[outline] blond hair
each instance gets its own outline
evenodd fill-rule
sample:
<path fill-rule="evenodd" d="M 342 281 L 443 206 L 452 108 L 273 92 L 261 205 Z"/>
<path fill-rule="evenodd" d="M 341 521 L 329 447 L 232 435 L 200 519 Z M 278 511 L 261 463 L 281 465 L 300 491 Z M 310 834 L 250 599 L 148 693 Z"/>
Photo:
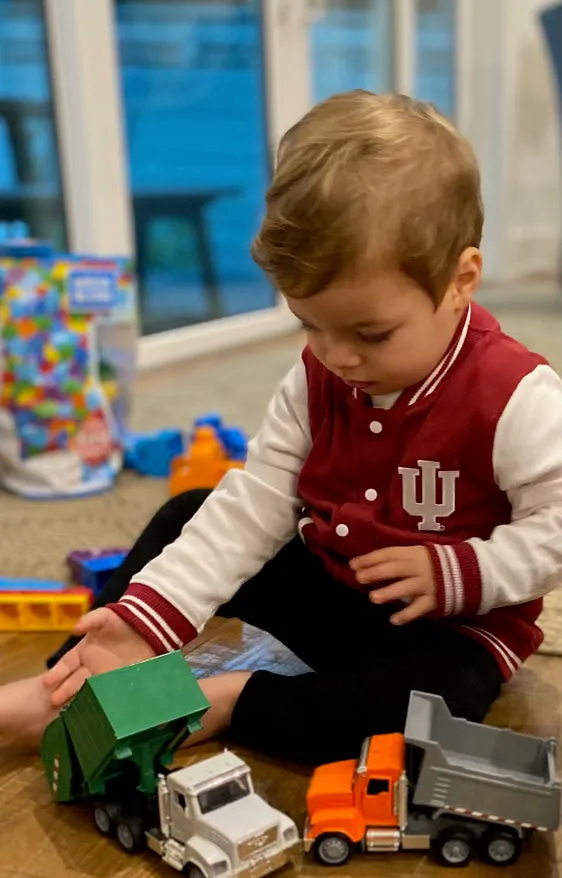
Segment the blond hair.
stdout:
<path fill-rule="evenodd" d="M 431 105 L 397 94 L 380 95 L 358 90 L 333 96 L 313 108 L 285 134 L 280 143 L 274 177 L 266 196 L 266 215 L 252 247 L 252 256 L 283 293 L 295 298 L 317 294 L 335 279 L 358 276 L 387 268 L 398 268 L 417 282 L 438 304 L 448 288 L 461 252 L 469 246 L 480 247 L 483 219 L 478 163 L 468 141 Z"/>

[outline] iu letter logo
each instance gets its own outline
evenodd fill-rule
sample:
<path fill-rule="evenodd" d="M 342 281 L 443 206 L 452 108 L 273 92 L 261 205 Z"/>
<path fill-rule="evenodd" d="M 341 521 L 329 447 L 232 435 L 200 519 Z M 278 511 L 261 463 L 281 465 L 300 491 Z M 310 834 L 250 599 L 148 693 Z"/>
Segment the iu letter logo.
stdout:
<path fill-rule="evenodd" d="M 402 478 L 402 497 L 404 510 L 413 517 L 419 517 L 418 530 L 422 531 L 439 532 L 445 530 L 445 526 L 437 521 L 438 517 L 449 517 L 455 510 L 455 481 L 460 475 L 459 471 L 440 471 L 440 462 L 421 460 L 417 463 L 419 468 L 399 467 L 398 471 Z M 439 503 L 437 497 L 437 477 L 441 483 L 441 498 Z M 418 478 L 421 474 L 421 496 L 418 500 Z"/>

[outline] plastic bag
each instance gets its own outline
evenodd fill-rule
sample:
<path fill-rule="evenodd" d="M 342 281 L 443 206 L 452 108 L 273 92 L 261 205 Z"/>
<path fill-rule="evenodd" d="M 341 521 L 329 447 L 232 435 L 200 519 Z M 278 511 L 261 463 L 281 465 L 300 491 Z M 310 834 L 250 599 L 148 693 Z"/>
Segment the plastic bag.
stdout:
<path fill-rule="evenodd" d="M 123 449 L 134 379 L 136 331 L 134 281 L 129 260 L 57 255 L 47 246 L 26 242 L 19 245 L 12 243 L 0 247 L 0 330 L 1 354 L 0 413 L 0 484 L 23 497 L 38 498 L 81 496 L 111 489 L 123 462 Z"/>

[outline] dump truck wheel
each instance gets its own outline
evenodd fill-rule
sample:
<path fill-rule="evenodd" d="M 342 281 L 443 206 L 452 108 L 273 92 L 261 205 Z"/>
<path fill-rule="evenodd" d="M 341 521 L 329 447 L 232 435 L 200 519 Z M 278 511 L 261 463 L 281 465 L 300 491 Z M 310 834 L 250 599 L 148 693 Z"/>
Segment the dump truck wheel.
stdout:
<path fill-rule="evenodd" d="M 344 835 L 339 833 L 323 834 L 318 838 L 314 847 L 314 855 L 316 860 L 322 864 L 328 866 L 338 866 L 343 865 L 350 859 L 352 852 L 352 844 L 348 838 Z"/>
<path fill-rule="evenodd" d="M 121 815 L 121 807 L 115 803 L 99 803 L 94 806 L 93 813 L 94 822 L 99 832 L 105 836 L 111 836 L 115 834 L 117 823 Z"/>
<path fill-rule="evenodd" d="M 468 864 L 474 856 L 474 844 L 475 840 L 472 833 L 469 829 L 462 827 L 452 827 L 450 826 L 442 831 L 437 838 L 432 841 L 432 850 L 434 857 L 439 864 L 449 867 L 462 867 Z"/>
<path fill-rule="evenodd" d="M 505 828 L 489 828 L 483 835 L 480 841 L 480 855 L 482 860 L 488 864 L 502 867 L 511 865 L 517 861 L 522 851 L 522 843 L 517 833 Z"/>
<path fill-rule="evenodd" d="M 123 849 L 129 853 L 136 853 L 143 849 L 146 843 L 143 822 L 140 817 L 133 816 L 123 818 L 118 822 L 116 832 L 118 841 Z"/>
<path fill-rule="evenodd" d="M 187 866 L 186 871 L 187 878 L 205 878 L 204 873 L 196 866 L 191 864 Z"/>

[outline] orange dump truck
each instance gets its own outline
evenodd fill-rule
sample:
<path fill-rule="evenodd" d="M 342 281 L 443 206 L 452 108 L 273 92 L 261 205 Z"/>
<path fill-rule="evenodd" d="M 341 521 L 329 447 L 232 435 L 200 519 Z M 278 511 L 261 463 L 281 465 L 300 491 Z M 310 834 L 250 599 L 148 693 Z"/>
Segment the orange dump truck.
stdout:
<path fill-rule="evenodd" d="M 313 852 L 318 861 L 332 867 L 345 864 L 354 851 L 389 852 L 404 850 L 431 850 L 437 862 L 452 867 L 465 866 L 476 854 L 490 865 L 506 866 L 517 861 L 526 839 L 536 830 L 556 830 L 560 822 L 561 786 L 557 779 L 555 763 L 556 740 L 537 738 L 452 717 L 441 697 L 412 691 L 404 734 L 378 735 L 365 740 L 359 759 L 324 765 L 314 771 L 307 794 L 308 817 L 304 834 L 304 850 Z"/>

